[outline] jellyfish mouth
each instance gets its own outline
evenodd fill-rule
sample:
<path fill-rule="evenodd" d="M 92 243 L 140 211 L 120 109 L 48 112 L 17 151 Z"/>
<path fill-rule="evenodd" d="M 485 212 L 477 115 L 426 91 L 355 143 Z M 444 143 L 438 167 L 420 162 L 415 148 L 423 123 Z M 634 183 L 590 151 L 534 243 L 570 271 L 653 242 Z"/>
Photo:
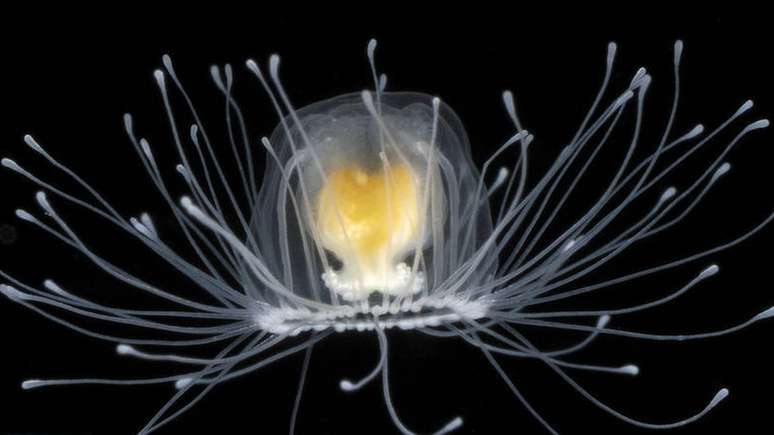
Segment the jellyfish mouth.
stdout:
<path fill-rule="evenodd" d="M 476 300 L 468 300 L 453 296 L 441 297 L 426 296 L 413 300 L 395 301 L 385 304 L 370 304 L 364 301 L 360 304 L 332 306 L 324 310 L 312 310 L 305 308 L 272 308 L 255 315 L 254 319 L 260 328 L 269 332 L 281 335 L 296 335 L 308 331 L 320 331 L 332 329 L 338 332 L 351 331 L 370 331 L 378 328 L 383 329 L 399 328 L 404 330 L 437 326 L 485 317 L 489 307 L 488 303 Z"/>
<path fill-rule="evenodd" d="M 380 273 L 369 273 L 351 274 L 344 270 L 340 271 L 329 270 L 322 274 L 322 279 L 326 287 L 349 302 L 359 301 L 368 298 L 370 294 L 377 292 L 385 295 L 402 297 L 411 296 L 422 291 L 426 287 L 424 273 L 412 270 L 412 267 L 402 262 L 390 267 L 388 262 L 383 262 Z"/>

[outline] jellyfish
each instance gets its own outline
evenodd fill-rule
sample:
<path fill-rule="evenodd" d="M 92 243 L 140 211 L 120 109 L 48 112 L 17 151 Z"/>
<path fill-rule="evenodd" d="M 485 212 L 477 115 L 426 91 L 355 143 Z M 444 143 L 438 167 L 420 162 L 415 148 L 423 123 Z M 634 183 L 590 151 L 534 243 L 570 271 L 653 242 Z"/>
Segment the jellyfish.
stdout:
<path fill-rule="evenodd" d="M 641 243 L 680 224 L 732 168 L 726 155 L 750 134 L 769 125 L 765 118 L 738 126 L 754 103 L 747 101 L 718 126 L 708 129 L 699 124 L 684 132 L 673 131 L 678 106 L 682 41 L 674 44 L 674 94 L 666 125 L 652 144 L 642 138 L 643 105 L 652 75 L 640 67 L 625 87 L 610 91 L 616 44 L 608 45 L 603 82 L 576 132 L 544 171 L 531 175 L 529 152 L 535 136 L 522 127 L 512 92 L 504 91 L 502 101 L 514 131 L 479 168 L 473 163 L 467 134 L 455 112 L 437 97 L 421 93 L 387 91 L 387 76 L 378 72 L 375 60 L 375 39 L 366 47 L 374 89 L 337 96 L 296 110 L 280 79 L 280 57 L 271 55 L 267 71 L 250 59 L 246 69 L 277 115 L 278 125 L 272 135 L 256 139 L 248 135 L 247 118 L 233 93 L 234 73 L 230 65 L 211 67 L 211 76 L 224 101 L 227 138 L 219 142 L 208 133 L 169 56 L 155 74 L 178 163 L 174 167 L 186 192 L 176 192 L 165 171 L 170 162 L 157 160 L 157 146 L 136 133 L 134 116 L 124 115 L 125 131 L 165 208 L 126 217 L 94 187 L 28 135 L 23 142 L 79 187 L 74 193 L 47 181 L 6 157 L 1 164 L 40 187 L 35 197 L 43 215 L 17 208 L 16 216 L 75 249 L 108 276 L 160 303 L 142 310 L 92 300 L 49 278 L 40 287 L 26 283 L 1 270 L 3 296 L 66 328 L 114 344 L 118 356 L 171 364 L 178 374 L 144 379 L 32 379 L 22 382 L 22 389 L 85 384 L 130 385 L 170 384 L 176 392 L 137 433 L 153 433 L 190 409 L 216 386 L 297 354 L 304 359 L 288 430 L 293 434 L 314 345 L 334 334 L 353 330 L 377 338 L 380 356 L 373 369 L 362 377 L 340 380 L 339 389 L 354 393 L 378 379 L 390 419 L 401 434 L 412 434 L 391 397 L 388 329 L 398 328 L 440 339 L 457 338 L 479 350 L 514 396 L 549 433 L 558 432 L 530 403 L 501 365 L 502 358 L 538 360 L 600 410 L 636 427 L 673 429 L 700 419 L 729 395 L 724 387 L 701 409 L 677 421 L 648 422 L 623 414 L 598 398 L 577 380 L 575 373 L 589 371 L 635 376 L 639 366 L 574 363 L 572 356 L 602 335 L 661 341 L 695 340 L 730 334 L 774 315 L 772 307 L 730 328 L 701 333 L 662 335 L 610 327 L 611 318 L 655 308 L 674 300 L 719 272 L 718 264 L 703 264 L 691 281 L 676 284 L 673 292 L 629 306 L 593 310 L 574 308 L 573 301 L 667 270 L 691 265 L 757 235 L 774 217 L 772 213 L 756 226 L 709 249 L 590 284 L 582 279 Z M 139 243 L 189 289 L 186 293 L 154 284 L 94 249 L 58 211 L 60 206 L 80 207 L 126 239 Z M 623 146 L 623 156 L 582 212 L 566 223 L 560 217 L 604 149 Z M 726 131 L 736 132 L 701 174 L 680 188 L 666 184 L 690 156 L 711 146 Z M 554 349 L 530 338 L 524 328 L 539 328 L 551 333 L 571 331 L 582 334 L 582 340 Z M 166 213 L 190 255 L 172 244 L 151 216 Z M 82 324 L 80 319 L 121 326 L 121 335 Z M 440 435 L 458 430 L 464 422 L 458 415 L 433 433 Z M 173 97 L 183 102 L 183 113 L 193 121 L 184 126 Z M 219 351 L 205 358 L 195 351 L 202 346 Z M 230 155 L 236 170 L 225 170 L 224 153 Z M 622 130 L 627 140 L 609 139 Z M 556 302 L 566 303 L 567 309 L 554 309 Z M 622 219 L 636 209 L 637 218 Z M 648 146 L 644 158 L 635 152 Z"/>

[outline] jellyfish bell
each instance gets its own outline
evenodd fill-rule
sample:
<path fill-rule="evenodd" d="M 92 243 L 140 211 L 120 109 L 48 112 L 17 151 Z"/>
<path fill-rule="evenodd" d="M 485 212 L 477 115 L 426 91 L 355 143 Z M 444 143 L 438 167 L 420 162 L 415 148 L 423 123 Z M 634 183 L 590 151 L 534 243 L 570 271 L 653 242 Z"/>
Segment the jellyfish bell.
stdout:
<path fill-rule="evenodd" d="M 369 90 L 336 97 L 304 107 L 282 120 L 269 141 L 264 141 L 276 159 L 267 169 L 257 203 L 258 223 L 257 230 L 265 252 L 278 253 L 270 256 L 273 274 L 284 277 L 286 286 L 311 299 L 329 302 L 336 300 L 356 307 L 360 314 L 383 314 L 390 304 L 402 312 L 446 307 L 451 298 L 441 299 L 435 290 L 474 255 L 492 233 L 492 221 L 487 198 L 482 192 L 481 176 L 472 161 L 467 136 L 456 114 L 443 102 L 426 94 L 402 92 L 378 92 L 375 100 Z M 467 278 L 472 281 L 484 279 L 496 262 L 491 257 L 488 262 L 479 262 L 478 272 Z M 402 304 L 398 301 L 411 301 L 415 297 L 422 301 Z M 476 203 L 461 200 L 478 196 Z"/>

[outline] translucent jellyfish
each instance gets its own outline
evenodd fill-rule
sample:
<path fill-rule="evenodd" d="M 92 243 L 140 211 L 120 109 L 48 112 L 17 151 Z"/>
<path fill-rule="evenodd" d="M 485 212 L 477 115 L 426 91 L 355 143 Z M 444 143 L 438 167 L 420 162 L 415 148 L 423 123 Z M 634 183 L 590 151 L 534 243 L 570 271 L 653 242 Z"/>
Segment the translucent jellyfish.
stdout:
<path fill-rule="evenodd" d="M 141 385 L 170 383 L 178 390 L 138 433 L 151 433 L 187 411 L 214 387 L 300 352 L 304 361 L 289 430 L 293 434 L 314 344 L 335 333 L 355 330 L 378 337 L 380 352 L 376 367 L 362 378 L 340 380 L 341 390 L 355 392 L 378 378 L 391 420 L 401 433 L 411 434 L 390 394 L 388 328 L 399 328 L 434 337 L 458 337 L 481 351 L 516 398 L 551 434 L 557 431 L 531 406 L 498 361 L 507 357 L 540 361 L 602 411 L 640 428 L 670 429 L 698 420 L 729 395 L 724 387 L 700 411 L 674 422 L 647 422 L 625 415 L 604 403 L 575 380 L 575 371 L 595 371 L 618 375 L 638 375 L 638 365 L 591 365 L 572 362 L 572 356 L 602 334 L 649 340 L 693 340 L 729 334 L 774 315 L 773 307 L 730 328 L 697 334 L 657 335 L 608 327 L 612 317 L 655 308 L 678 297 L 719 272 L 719 266 L 704 264 L 691 281 L 677 284 L 673 292 L 642 303 L 614 309 L 573 309 L 573 302 L 598 291 L 670 269 L 690 265 L 752 237 L 774 218 L 774 213 L 753 228 L 710 249 L 591 284 L 582 279 L 640 243 L 681 223 L 731 168 L 725 156 L 751 132 L 768 126 L 767 119 L 736 126 L 754 104 L 745 101 L 725 122 L 707 131 L 701 124 L 681 133 L 672 131 L 680 92 L 677 85 L 665 129 L 645 156 L 639 159 L 643 104 L 652 76 L 640 68 L 626 87 L 608 94 L 616 48 L 609 44 L 604 79 L 593 103 L 575 134 L 543 173 L 529 174 L 529 150 L 534 136 L 522 128 L 511 92 L 503 92 L 503 104 L 516 130 L 478 169 L 471 159 L 469 140 L 456 114 L 437 97 L 412 92 L 387 92 L 387 76 L 378 74 L 374 60 L 375 40 L 367 46 L 375 87 L 295 109 L 281 84 L 278 55 L 270 57 L 267 74 L 251 59 L 246 64 L 275 110 L 280 123 L 271 137 L 248 138 L 245 118 L 232 93 L 232 67 L 211 67 L 213 81 L 224 97 L 228 138 L 218 142 L 208 135 L 168 56 L 163 57 L 164 70 L 155 71 L 179 164 L 175 166 L 188 192 L 174 192 L 151 142 L 137 135 L 133 116 L 124 115 L 125 130 L 166 208 L 126 218 L 89 184 L 27 135 L 26 144 L 80 186 L 80 192 L 66 191 L 5 158 L 1 164 L 41 187 L 36 198 L 45 218 L 19 208 L 15 215 L 74 248 L 111 277 L 164 303 L 141 310 L 92 301 L 48 278 L 37 288 L 2 272 L 4 296 L 67 328 L 113 343 L 119 356 L 171 363 L 180 374 L 150 379 L 35 379 L 23 381 L 23 389 L 79 384 Z M 133 239 L 168 265 L 169 273 L 194 286 L 198 294 L 183 294 L 153 284 L 97 252 L 57 211 L 60 205 L 80 206 L 127 239 Z M 565 223 L 560 217 L 612 136 L 625 132 L 624 155 L 583 211 Z M 665 184 L 694 153 L 711 145 L 726 129 L 737 132 L 700 175 L 679 189 Z M 582 340 L 563 348 L 550 348 L 527 337 L 524 327 L 584 333 Z M 169 213 L 192 255 L 183 255 L 154 224 L 153 214 Z M 79 323 L 80 318 L 119 325 L 122 335 L 112 335 Z M 181 126 L 172 96 L 185 102 L 184 112 L 194 123 Z M 443 435 L 464 425 L 459 415 L 434 432 Z M 682 42 L 675 43 L 674 83 L 678 85 Z M 205 359 L 192 351 L 213 344 L 221 350 Z M 223 154 L 232 154 L 235 171 L 224 170 Z M 568 301 L 569 309 L 544 308 L 559 301 Z M 259 161 L 264 161 L 263 182 L 259 182 Z M 516 163 L 501 167 L 504 156 Z M 645 209 L 633 219 L 625 214 Z"/>

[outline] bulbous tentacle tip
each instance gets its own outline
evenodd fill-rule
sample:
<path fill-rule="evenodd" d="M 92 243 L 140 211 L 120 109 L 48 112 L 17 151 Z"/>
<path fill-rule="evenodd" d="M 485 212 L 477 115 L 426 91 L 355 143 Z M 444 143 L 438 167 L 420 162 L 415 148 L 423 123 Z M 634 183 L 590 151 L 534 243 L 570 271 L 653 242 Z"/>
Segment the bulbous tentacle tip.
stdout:
<path fill-rule="evenodd" d="M 271 54 L 269 60 L 270 70 L 272 73 L 272 75 L 276 76 L 277 74 L 280 63 L 280 59 L 281 60 L 279 55 L 275 53 L 276 54 Z"/>
<path fill-rule="evenodd" d="M 13 301 L 19 301 L 27 299 L 26 295 L 13 287 L 8 285 L 2 284 L 0 287 L 0 292 L 5 296 Z"/>
<path fill-rule="evenodd" d="M 23 138 L 24 142 L 31 148 L 36 151 L 41 152 L 42 148 L 39 144 L 33 137 L 33 136 L 29 134 L 25 134 Z"/>
<path fill-rule="evenodd" d="M 622 373 L 634 376 L 638 375 L 640 372 L 639 366 L 638 366 L 634 364 L 630 364 L 623 366 L 620 368 Z"/>
<path fill-rule="evenodd" d="M 9 158 L 3 158 L 0 160 L 0 164 L 5 167 L 14 170 L 18 170 L 19 168 L 18 164 L 13 160 Z"/>
<path fill-rule="evenodd" d="M 660 202 L 664 202 L 667 201 L 672 198 L 676 195 L 677 191 L 676 187 L 672 186 L 671 186 L 665 190 L 660 198 Z"/>
<path fill-rule="evenodd" d="M 719 271 L 719 266 L 716 264 L 712 264 L 700 273 L 700 277 L 703 279 L 714 275 L 718 273 Z"/>
<path fill-rule="evenodd" d="M 46 192 L 42 191 L 38 191 L 35 195 L 36 200 L 41 208 L 47 212 L 51 214 L 53 214 L 53 210 L 47 198 Z"/>
<path fill-rule="evenodd" d="M 712 177 L 712 181 L 714 181 L 718 178 L 726 174 L 731 168 L 731 164 L 728 162 L 723 162 L 725 163 L 721 164 L 715 172 Z"/>
<path fill-rule="evenodd" d="M 175 383 L 175 388 L 179 390 L 183 389 L 190 385 L 193 381 L 193 379 L 191 378 L 180 378 L 182 379 L 178 379 Z"/>
<path fill-rule="evenodd" d="M 438 431 L 433 434 L 436 435 L 443 435 L 454 431 L 458 429 L 462 426 L 464 422 L 461 417 L 457 416 L 442 428 Z"/>
<path fill-rule="evenodd" d="M 30 379 L 32 380 L 26 380 L 21 383 L 21 388 L 24 390 L 29 390 L 43 385 L 43 381 L 35 379 Z"/>
<path fill-rule="evenodd" d="M 153 71 L 153 73 L 154 77 L 160 86 L 164 87 L 164 73 L 161 69 L 157 69 Z"/>
<path fill-rule="evenodd" d="M 686 138 L 691 139 L 701 134 L 705 131 L 705 128 L 703 124 L 697 124 L 688 134 Z"/>
<path fill-rule="evenodd" d="M 170 55 L 166 53 L 162 55 L 162 62 L 166 69 L 172 72 L 173 68 L 172 60 Z"/>
<path fill-rule="evenodd" d="M 339 382 L 339 387 L 342 391 L 346 392 L 350 392 L 354 391 L 355 387 L 353 383 L 348 380 L 344 379 Z"/>
<path fill-rule="evenodd" d="M 15 215 L 20 219 L 30 222 L 35 222 L 36 220 L 30 213 L 22 209 L 18 209 L 16 210 L 15 211 Z"/>
<path fill-rule="evenodd" d="M 188 209 L 194 206 L 192 201 L 191 201 L 190 197 L 186 196 L 182 196 L 180 199 L 180 203 L 184 208 Z"/>
<path fill-rule="evenodd" d="M 769 318 L 774 317 L 774 306 L 771 307 L 755 316 L 754 320 L 757 321 Z"/>
<path fill-rule="evenodd" d="M 767 119 L 760 119 L 750 124 L 745 128 L 744 132 L 748 132 L 754 130 L 761 129 L 769 127 L 770 123 L 771 122 Z"/>
<path fill-rule="evenodd" d="M 116 350 L 117 354 L 122 355 L 126 355 L 131 353 L 135 350 L 129 345 L 124 344 L 120 344 L 116 346 Z"/>
<path fill-rule="evenodd" d="M 712 408 L 718 404 L 723 400 L 727 398 L 729 394 L 729 390 L 726 388 L 721 388 L 716 394 L 713 398 L 708 408 Z"/>
<path fill-rule="evenodd" d="M 734 115 L 734 117 L 738 116 L 752 108 L 754 104 L 752 100 L 748 99 L 743 103 Z"/>
<path fill-rule="evenodd" d="M 679 39 L 675 41 L 674 46 L 674 64 L 679 65 L 682 55 L 684 49 L 684 45 L 683 41 Z"/>

